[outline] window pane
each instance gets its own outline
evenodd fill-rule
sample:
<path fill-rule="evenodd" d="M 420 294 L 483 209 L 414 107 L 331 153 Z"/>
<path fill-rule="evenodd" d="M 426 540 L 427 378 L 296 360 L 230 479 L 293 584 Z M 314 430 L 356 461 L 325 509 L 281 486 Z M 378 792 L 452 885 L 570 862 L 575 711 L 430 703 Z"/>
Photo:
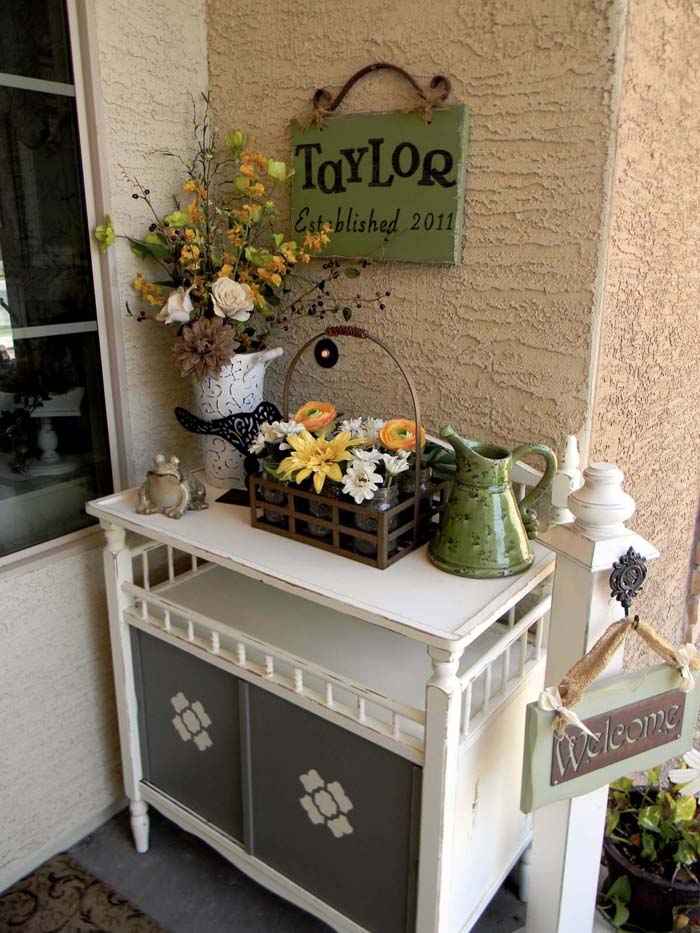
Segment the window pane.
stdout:
<path fill-rule="evenodd" d="M 87 333 L 14 341 L 14 362 L 0 365 L 6 390 L 0 389 L 0 435 L 4 449 L 0 454 L 0 555 L 77 530 L 93 522 L 84 512 L 84 502 L 111 490 L 110 463 L 104 419 L 104 405 L 97 333 Z M 7 392 L 8 387 L 20 390 Z"/>
<path fill-rule="evenodd" d="M 0 209 L 2 253 L 6 282 L 8 311 L 15 328 L 95 319 L 89 258 L 89 248 L 85 223 L 74 99 L 69 97 L 0 87 Z"/>
<path fill-rule="evenodd" d="M 66 19 L 64 4 L 58 0 L 0 0 L 0 72 L 65 83 L 72 83 L 72 77 Z"/>
<path fill-rule="evenodd" d="M 84 513 L 84 501 L 111 491 L 111 475 L 102 377 L 74 101 L 71 97 L 0 87 L 0 556 L 79 529 L 93 521 Z M 52 0 L 51 8 L 63 5 Z"/>

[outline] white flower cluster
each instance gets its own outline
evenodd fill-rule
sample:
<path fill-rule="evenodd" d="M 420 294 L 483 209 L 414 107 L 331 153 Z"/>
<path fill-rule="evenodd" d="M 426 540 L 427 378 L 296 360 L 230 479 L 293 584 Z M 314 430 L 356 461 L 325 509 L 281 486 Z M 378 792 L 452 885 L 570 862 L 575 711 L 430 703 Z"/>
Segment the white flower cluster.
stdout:
<path fill-rule="evenodd" d="M 283 421 L 265 422 L 260 425 L 258 434 L 249 448 L 250 454 L 259 454 L 263 452 L 266 444 L 274 445 L 278 444 L 280 450 L 290 449 L 290 445 L 285 442 L 285 438 L 290 435 L 299 434 L 305 430 L 303 425 L 299 424 L 293 420 L 285 422 Z"/>
<path fill-rule="evenodd" d="M 373 499 L 380 486 L 390 487 L 396 476 L 410 469 L 411 451 L 403 449 L 390 453 L 381 449 L 380 433 L 386 422 L 381 418 L 360 418 L 344 419 L 338 426 L 337 430 L 349 434 L 351 439 L 361 439 L 359 444 L 349 449 L 350 460 L 344 467 L 341 481 L 343 493 L 349 496 L 359 505 L 366 501 Z M 286 442 L 286 437 L 306 431 L 304 425 L 292 420 L 262 423 L 256 438 L 249 448 L 251 454 L 261 454 L 272 446 L 276 446 L 280 451 L 290 449 L 290 444 Z"/>
<path fill-rule="evenodd" d="M 367 445 L 374 445 L 378 438 L 379 433 L 385 422 L 383 419 L 371 418 L 357 418 L 353 419 L 346 419 L 340 423 L 339 430 L 348 432 L 354 438 L 363 437 Z"/>
<path fill-rule="evenodd" d="M 693 796 L 700 793 L 700 752 L 694 749 L 693 749 L 682 756 L 687 767 L 680 769 L 671 769 L 668 773 L 668 777 L 671 782 L 678 785 L 682 785 L 679 793 L 683 796 Z"/>
<path fill-rule="evenodd" d="M 409 469 L 409 451 L 403 450 L 398 451 L 396 455 L 390 455 L 373 447 L 369 449 L 354 449 L 353 458 L 347 468 L 343 478 L 343 492 L 352 497 L 358 505 L 365 501 L 373 498 L 380 484 L 384 484 L 384 477 L 376 469 L 383 464 L 387 480 L 388 487 L 395 476 Z"/>

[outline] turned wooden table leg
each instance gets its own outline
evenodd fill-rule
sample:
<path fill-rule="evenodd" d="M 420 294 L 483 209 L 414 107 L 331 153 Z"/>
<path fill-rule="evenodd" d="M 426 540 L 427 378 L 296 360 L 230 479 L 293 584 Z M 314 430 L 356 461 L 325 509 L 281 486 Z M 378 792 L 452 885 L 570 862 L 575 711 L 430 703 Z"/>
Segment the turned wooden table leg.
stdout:
<path fill-rule="evenodd" d="M 133 599 L 123 591 L 123 583 L 133 583 L 132 555 L 126 546 L 126 531 L 119 526 L 103 522 L 106 538 L 104 561 L 113 663 L 114 668 L 123 776 L 126 793 L 130 800 L 131 826 L 137 851 L 141 853 L 148 851 L 149 820 L 147 804 L 142 800 L 140 786 L 142 767 L 138 728 L 137 700 L 135 691 L 131 642 L 129 628 L 124 618 L 124 610 L 133 604 Z"/>
<path fill-rule="evenodd" d="M 518 895 L 521 902 L 527 903 L 529 898 L 531 873 L 532 851 L 532 843 L 524 851 L 521 857 L 518 868 Z"/>
<path fill-rule="evenodd" d="M 457 676 L 461 654 L 430 646 L 429 651 L 434 672 L 426 686 L 425 758 L 423 772 L 416 933 L 443 933 L 448 930 L 449 873 L 457 780 L 461 702 L 461 684 Z"/>
<path fill-rule="evenodd" d="M 148 813 L 148 805 L 141 799 L 131 800 L 130 807 L 130 819 L 132 832 L 136 849 L 140 853 L 144 853 L 148 851 L 149 845 L 149 827 L 150 821 Z"/>

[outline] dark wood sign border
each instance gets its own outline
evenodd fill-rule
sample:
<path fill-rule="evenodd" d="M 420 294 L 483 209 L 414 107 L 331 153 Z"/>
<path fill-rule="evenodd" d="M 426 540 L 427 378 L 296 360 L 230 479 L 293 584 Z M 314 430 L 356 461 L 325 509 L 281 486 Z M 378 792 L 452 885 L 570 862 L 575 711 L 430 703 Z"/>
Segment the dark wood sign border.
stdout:
<path fill-rule="evenodd" d="M 585 726 L 601 738 L 597 742 L 575 726 L 567 727 L 564 741 L 553 736 L 552 760 L 550 779 L 550 785 L 561 784 L 615 763 L 624 761 L 645 751 L 662 747 L 679 738 L 685 709 L 686 694 L 679 689 L 665 692 L 591 717 L 584 721 Z M 616 733 L 622 728 L 622 737 L 628 734 L 635 722 L 639 722 L 639 735 L 630 742 L 622 741 L 615 747 Z M 678 712 L 669 730 L 658 729 L 658 714 L 664 713 L 664 722 L 668 722 L 666 714 L 675 708 Z M 580 754 L 580 763 L 573 773 L 563 773 L 558 761 L 574 760 Z"/>

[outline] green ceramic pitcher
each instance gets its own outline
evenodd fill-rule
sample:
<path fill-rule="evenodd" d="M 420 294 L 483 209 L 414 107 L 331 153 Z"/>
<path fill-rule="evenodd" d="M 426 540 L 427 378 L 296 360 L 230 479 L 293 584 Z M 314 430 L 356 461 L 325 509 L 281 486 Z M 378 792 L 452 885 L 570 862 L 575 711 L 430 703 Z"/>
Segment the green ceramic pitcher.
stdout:
<path fill-rule="evenodd" d="M 537 526 L 536 516 L 531 506 L 550 486 L 557 467 L 556 455 L 545 444 L 525 444 L 510 452 L 504 448 L 462 439 L 451 427 L 445 426 L 440 435 L 454 447 L 456 457 L 453 478 L 454 484 L 437 532 L 429 546 L 429 557 L 438 568 L 453 574 L 476 578 L 492 578 L 516 574 L 530 567 L 534 557 L 529 538 L 535 537 Z M 516 501 L 511 481 L 511 470 L 517 461 L 531 454 L 541 455 L 546 461 L 546 469 L 540 481 L 520 502 Z"/>

